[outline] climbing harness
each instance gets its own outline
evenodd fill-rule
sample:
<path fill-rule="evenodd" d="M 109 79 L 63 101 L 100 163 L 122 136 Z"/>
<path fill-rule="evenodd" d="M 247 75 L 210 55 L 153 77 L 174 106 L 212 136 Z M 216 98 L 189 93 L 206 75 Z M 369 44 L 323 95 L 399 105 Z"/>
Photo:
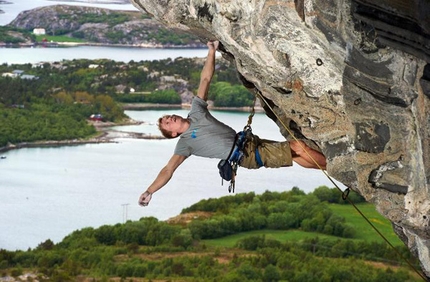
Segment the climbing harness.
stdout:
<path fill-rule="evenodd" d="M 219 172 L 222 179 L 221 185 L 224 180 L 230 181 L 228 191 L 234 193 L 235 187 L 235 179 L 237 172 L 238 167 L 244 156 L 244 150 L 246 143 L 253 140 L 253 135 L 251 127 L 252 120 L 255 113 L 255 108 L 256 96 L 255 96 L 252 108 L 250 114 L 248 118 L 247 124 L 242 131 L 238 132 L 236 135 L 235 141 L 228 158 L 219 162 L 218 165 Z M 256 156 L 256 161 L 259 166 L 264 166 L 260 156 L 258 149 L 256 148 L 255 152 Z"/>
<path fill-rule="evenodd" d="M 329 180 L 342 194 L 342 198 L 350 203 L 354 208 L 363 218 L 374 230 L 398 255 L 401 258 L 425 281 L 428 279 L 421 273 L 417 270 L 415 266 L 413 266 L 411 262 L 402 255 L 389 241 L 372 223 L 348 197 L 350 189 L 348 187 L 344 192 L 341 189 L 328 174 L 316 161 L 309 153 L 303 145 L 299 142 L 298 142 L 303 150 L 308 156 L 315 164 L 325 175 Z M 254 91 L 259 97 L 262 102 L 268 107 L 285 129 L 292 137 L 295 141 L 299 141 L 291 131 L 280 118 L 278 114 L 274 110 L 259 91 Z"/>
<path fill-rule="evenodd" d="M 237 132 L 234 144 L 229 156 L 226 160 L 222 160 L 218 163 L 218 167 L 220 175 L 222 179 L 222 183 L 223 185 L 223 180 L 230 181 L 230 184 L 227 191 L 234 193 L 235 185 L 235 178 L 237 174 L 237 170 L 240 163 L 243 158 L 244 154 L 244 149 L 245 145 L 248 140 L 250 134 L 251 134 L 251 127 L 247 127 L 243 131 Z"/>

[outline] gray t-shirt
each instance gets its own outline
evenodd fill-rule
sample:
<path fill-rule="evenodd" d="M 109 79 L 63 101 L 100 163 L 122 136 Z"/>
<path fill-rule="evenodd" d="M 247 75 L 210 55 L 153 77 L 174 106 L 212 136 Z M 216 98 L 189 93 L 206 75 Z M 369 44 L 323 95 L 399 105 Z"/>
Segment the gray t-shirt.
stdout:
<path fill-rule="evenodd" d="M 175 149 L 174 154 L 185 156 L 187 157 L 193 155 L 210 158 L 226 159 L 227 158 L 234 143 L 236 133 L 235 130 L 214 118 L 209 112 L 207 108 L 208 106 L 207 102 L 197 96 L 193 98 L 191 109 L 187 118 L 190 120 L 190 126 L 187 131 L 181 134 Z"/>

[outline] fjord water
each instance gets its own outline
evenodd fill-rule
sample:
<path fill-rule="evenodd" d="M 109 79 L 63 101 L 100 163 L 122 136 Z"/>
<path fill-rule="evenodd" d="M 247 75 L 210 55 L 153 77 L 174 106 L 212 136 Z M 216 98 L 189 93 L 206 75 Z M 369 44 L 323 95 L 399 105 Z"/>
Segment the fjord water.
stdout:
<path fill-rule="evenodd" d="M 11 250 L 33 248 L 47 239 L 58 242 L 72 231 L 86 227 L 98 227 L 105 224 L 114 224 L 149 216 L 164 220 L 179 214 L 181 210 L 202 199 L 217 198 L 229 195 L 226 183 L 223 187 L 216 166 L 218 160 L 191 157 L 178 169 L 170 183 L 154 195 L 149 207 L 140 207 L 137 203 L 138 197 L 152 181 L 171 156 L 176 140 L 116 139 L 116 143 L 102 144 L 90 144 L 78 146 L 23 149 L 9 151 L 3 154 L 7 159 L 0 159 L 0 225 L 2 229 L 0 236 L 0 248 Z M 290 168 L 249 170 L 239 168 L 236 193 L 249 192 L 262 193 L 267 190 L 276 191 L 286 191 L 296 186 L 308 193 L 320 185 L 333 186 L 321 171 L 304 169 L 296 165 Z M 143 125 L 115 127 L 118 130 L 144 132 L 151 134 L 158 134 L 155 123 L 159 116 L 166 113 L 187 114 L 185 110 L 173 111 L 126 111 L 128 115 L 137 120 L 146 121 Z M 254 133 L 262 137 L 277 140 L 282 140 L 279 130 L 274 123 L 263 114 L 257 114 L 253 123 Z M 229 112 L 214 112 L 215 116 L 227 123 L 237 130 L 241 130 L 247 121 L 247 113 Z"/>
<path fill-rule="evenodd" d="M 220 197 L 229 195 L 226 183 L 223 187 L 216 167 L 218 160 L 191 157 L 179 168 L 168 185 L 155 194 L 149 206 L 144 208 L 137 205 L 138 197 L 151 183 L 173 152 L 176 140 L 158 140 L 126 139 L 122 138 L 107 144 L 89 144 L 77 146 L 23 149 L 9 151 L 1 154 L 6 157 L 0 160 L 0 248 L 9 250 L 33 248 L 49 238 L 56 243 L 75 230 L 87 227 L 98 227 L 105 224 L 114 224 L 149 216 L 164 220 L 177 215 L 185 208 L 202 199 Z M 32 63 L 42 61 L 60 61 L 64 59 L 86 58 L 91 59 L 105 58 L 123 62 L 183 57 L 205 57 L 207 50 L 179 50 L 94 47 L 40 49 L 36 48 L 0 49 L 0 63 Z M 304 169 L 296 165 L 290 168 L 249 170 L 239 168 L 236 189 L 236 193 L 249 192 L 262 193 L 267 190 L 276 191 L 286 191 L 296 186 L 308 193 L 320 185 L 333 186 L 321 171 Z M 172 113 L 187 114 L 186 110 L 149 110 L 147 111 L 127 111 L 128 116 L 146 123 L 136 126 L 115 127 L 116 130 L 133 131 L 159 135 L 155 123 L 160 115 Z M 253 123 L 253 132 L 263 138 L 278 140 L 283 140 L 276 125 L 263 114 L 256 114 Z M 16 6 L 0 5 L 7 13 L 0 16 L 0 25 L 6 24 L 5 16 L 42 5 L 58 4 L 57 2 L 42 0 L 11 0 Z M 215 111 L 214 115 L 238 131 L 246 124 L 248 114 L 243 112 L 225 112 Z"/>
<path fill-rule="evenodd" d="M 207 49 L 167 49 L 145 48 L 106 47 L 83 46 L 77 47 L 61 47 L 45 48 L 41 47 L 31 48 L 0 48 L 0 64 L 6 63 L 9 64 L 19 64 L 45 62 L 61 62 L 62 60 L 85 59 L 93 60 L 98 59 L 108 59 L 120 62 L 128 63 L 132 60 L 136 62 L 151 60 L 160 60 L 169 58 L 173 59 L 179 57 L 189 58 L 198 57 L 205 57 L 207 53 Z"/>

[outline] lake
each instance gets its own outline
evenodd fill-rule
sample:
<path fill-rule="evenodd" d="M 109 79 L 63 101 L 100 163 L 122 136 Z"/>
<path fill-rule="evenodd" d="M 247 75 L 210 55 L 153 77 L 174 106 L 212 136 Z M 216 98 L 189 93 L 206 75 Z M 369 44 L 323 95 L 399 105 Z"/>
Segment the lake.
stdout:
<path fill-rule="evenodd" d="M 196 57 L 204 57 L 208 54 L 206 49 L 167 49 L 145 48 L 105 47 L 85 46 L 81 46 L 79 47 L 64 47 L 44 48 L 40 47 L 34 48 L 0 48 L 0 64 L 6 63 L 9 64 L 18 64 L 68 60 L 79 59 L 88 59 L 92 60 L 97 59 L 109 59 L 127 63 L 133 60 L 137 62 L 143 60 L 160 60 L 169 58 L 173 59 L 179 57 L 191 58 Z"/>
<path fill-rule="evenodd" d="M 23 149 L 9 151 L 2 154 L 7 158 L 0 160 L 0 223 L 2 229 L 0 236 L 0 248 L 11 250 L 33 248 L 47 239 L 58 242 L 72 231 L 86 227 L 98 227 L 105 224 L 114 224 L 149 216 L 164 220 L 177 215 L 185 208 L 202 199 L 228 196 L 227 185 L 221 186 L 221 180 L 216 167 L 218 160 L 191 157 L 178 169 L 170 183 L 155 194 L 148 207 L 140 207 L 137 202 L 140 195 L 153 180 L 172 154 L 176 140 L 168 140 L 116 139 L 117 143 L 101 144 L 90 144 L 78 146 Z M 254 191 L 259 194 L 267 190 L 276 191 L 286 191 L 296 186 L 308 193 L 320 185 L 333 186 L 321 171 L 304 169 L 296 165 L 290 168 L 250 170 L 239 168 L 236 189 L 237 193 Z M 143 125 L 115 127 L 119 130 L 142 132 L 158 134 L 155 123 L 160 115 L 172 113 L 187 114 L 184 110 L 176 111 L 172 110 L 164 111 L 151 110 L 147 111 L 125 111 L 129 116 L 137 120 L 146 121 Z M 253 125 L 253 132 L 262 137 L 277 140 L 282 140 L 279 130 L 274 123 L 263 114 L 255 114 Z M 225 112 L 215 112 L 214 115 L 237 130 L 241 130 L 247 121 L 247 113 Z"/>
<path fill-rule="evenodd" d="M 0 248 L 11 250 L 33 248 L 48 238 L 57 243 L 73 231 L 86 227 L 97 227 L 107 224 L 114 224 L 149 216 L 164 220 L 177 215 L 185 208 L 203 199 L 216 198 L 229 195 L 227 185 L 221 186 L 221 180 L 216 167 L 218 160 L 191 157 L 179 168 L 168 185 L 156 193 L 148 207 L 140 207 L 137 203 L 140 194 L 145 191 L 172 154 L 176 140 L 117 139 L 115 143 L 46 148 L 19 149 L 2 153 L 6 158 L 0 161 Z M 59 61 L 65 59 L 86 58 L 90 59 L 105 58 L 124 62 L 182 57 L 205 57 L 207 50 L 182 50 L 93 47 L 39 48 L 0 49 L 2 63 L 27 63 L 43 61 Z M 239 168 L 236 189 L 236 193 L 249 192 L 262 193 L 267 190 L 276 191 L 286 191 L 296 186 L 308 193 L 320 185 L 334 186 L 320 170 L 304 169 L 296 165 L 290 168 L 249 170 Z M 159 134 L 155 124 L 159 116 L 171 113 L 188 114 L 185 110 L 149 110 L 145 111 L 125 111 L 129 116 L 146 123 L 136 126 L 125 126 L 114 128 L 120 130 Z M 262 113 L 257 113 L 253 121 L 253 132 L 263 138 L 278 140 L 283 140 L 278 127 Z M 241 112 L 214 111 L 214 115 L 238 131 L 242 129 L 247 121 L 248 114 Z M 26 9 L 51 2 L 44 0 L 12 1 Z M 6 5 L 0 5 L 0 9 L 6 10 Z"/>

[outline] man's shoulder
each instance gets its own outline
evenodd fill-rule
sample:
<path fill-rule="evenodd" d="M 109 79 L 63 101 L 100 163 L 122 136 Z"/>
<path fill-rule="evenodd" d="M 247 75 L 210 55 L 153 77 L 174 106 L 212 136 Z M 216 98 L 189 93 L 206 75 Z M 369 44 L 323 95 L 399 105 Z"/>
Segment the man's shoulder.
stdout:
<path fill-rule="evenodd" d="M 196 103 L 203 104 L 207 105 L 207 101 L 206 101 L 200 97 L 198 96 L 194 96 L 192 102 L 192 103 Z"/>
<path fill-rule="evenodd" d="M 191 111 L 189 112 L 198 111 L 200 109 L 207 109 L 208 107 L 208 103 L 204 100 L 197 96 L 195 96 L 192 101 Z"/>

